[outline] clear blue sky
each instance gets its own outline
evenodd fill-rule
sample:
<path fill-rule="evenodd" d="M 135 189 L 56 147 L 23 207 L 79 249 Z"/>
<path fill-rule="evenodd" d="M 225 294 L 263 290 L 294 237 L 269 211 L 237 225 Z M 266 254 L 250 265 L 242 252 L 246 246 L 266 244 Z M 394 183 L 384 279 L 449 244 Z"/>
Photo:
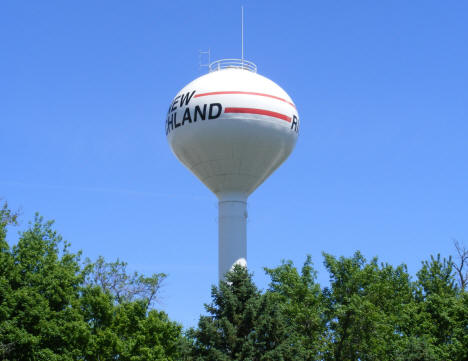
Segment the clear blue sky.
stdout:
<path fill-rule="evenodd" d="M 165 115 L 171 98 L 187 83 L 206 72 L 198 68 L 198 50 L 211 48 L 213 59 L 240 56 L 240 2 L 236 1 L 132 1 L 2 1 L 0 5 L 0 143 L 2 158 L 0 170 L 0 195 L 15 208 L 22 207 L 23 229 L 36 211 L 55 222 L 60 233 L 86 256 L 126 260 L 131 268 L 145 273 L 164 272 L 169 274 L 158 307 L 186 326 L 194 325 L 210 296 L 210 285 L 217 282 L 217 202 L 215 196 L 179 163 L 168 148 L 164 132 Z M 282 259 L 291 259 L 299 266 L 310 253 L 319 272 L 319 281 L 326 286 L 329 277 L 323 268 L 321 251 L 348 256 L 358 249 L 368 258 L 375 256 L 394 265 L 405 262 L 413 275 L 418 270 L 421 261 L 438 252 L 445 256 L 453 253 L 452 237 L 468 243 L 468 3 L 464 1 L 359 1 L 298 2 L 244 1 L 246 30 L 246 58 L 258 64 L 259 72 L 281 85 L 293 97 L 301 118 L 301 131 L 296 149 L 286 163 L 251 196 L 249 204 L 248 243 L 248 263 L 260 288 L 268 285 L 262 267 L 279 265 Z"/>

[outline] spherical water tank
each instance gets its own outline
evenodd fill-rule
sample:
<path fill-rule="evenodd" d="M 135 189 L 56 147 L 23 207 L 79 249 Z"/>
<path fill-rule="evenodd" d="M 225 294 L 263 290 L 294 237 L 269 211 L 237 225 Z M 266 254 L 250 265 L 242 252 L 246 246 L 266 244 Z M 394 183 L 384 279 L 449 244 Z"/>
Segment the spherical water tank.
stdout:
<path fill-rule="evenodd" d="M 244 60 L 223 60 L 211 64 L 209 73 L 196 79 L 183 88 L 174 98 L 170 105 L 166 119 L 165 130 L 170 147 L 179 160 L 213 192 L 217 195 L 220 202 L 220 277 L 231 267 L 230 262 L 246 264 L 246 245 L 239 253 L 245 253 L 245 257 L 232 256 L 223 266 L 221 250 L 223 234 L 232 238 L 232 233 L 245 233 L 245 224 L 222 224 L 227 220 L 233 220 L 236 216 L 246 218 L 245 204 L 248 196 L 276 169 L 287 159 L 296 144 L 299 128 L 299 116 L 293 101 L 283 89 L 272 81 L 256 73 L 256 65 Z M 236 252 L 237 245 L 232 243 L 243 243 L 242 235 L 226 243 L 232 246 L 226 252 Z"/>

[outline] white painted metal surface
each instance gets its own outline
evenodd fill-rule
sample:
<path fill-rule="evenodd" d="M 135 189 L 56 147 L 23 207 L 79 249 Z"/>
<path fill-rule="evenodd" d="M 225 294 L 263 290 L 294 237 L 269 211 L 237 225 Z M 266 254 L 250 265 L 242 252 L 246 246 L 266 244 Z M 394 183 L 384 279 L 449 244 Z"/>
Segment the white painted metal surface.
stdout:
<path fill-rule="evenodd" d="M 220 280 L 224 278 L 224 274 L 232 268 L 236 264 L 247 267 L 247 240 L 246 236 L 247 208 L 247 198 L 245 194 L 234 192 L 225 192 L 218 195 L 219 200 L 218 213 L 219 217 L 218 244 L 218 274 Z"/>
<path fill-rule="evenodd" d="M 191 82 L 178 93 L 171 104 L 166 119 L 166 135 L 171 148 L 177 158 L 211 190 L 216 194 L 219 200 L 219 269 L 220 279 L 235 263 L 246 264 L 246 201 L 248 196 L 276 169 L 280 166 L 293 150 L 298 136 L 299 126 L 299 119 L 296 107 L 286 92 L 272 81 L 256 73 L 256 65 L 246 61 L 230 59 L 227 63 L 215 62 L 217 67 L 210 67 L 209 73 Z"/>
<path fill-rule="evenodd" d="M 257 68 L 256 64 L 250 61 L 248 61 L 244 59 L 221 59 L 223 60 L 218 60 L 213 62 L 209 64 L 209 72 L 216 71 L 228 68 L 233 69 L 241 69 L 248 70 L 253 72 L 257 72 Z"/>

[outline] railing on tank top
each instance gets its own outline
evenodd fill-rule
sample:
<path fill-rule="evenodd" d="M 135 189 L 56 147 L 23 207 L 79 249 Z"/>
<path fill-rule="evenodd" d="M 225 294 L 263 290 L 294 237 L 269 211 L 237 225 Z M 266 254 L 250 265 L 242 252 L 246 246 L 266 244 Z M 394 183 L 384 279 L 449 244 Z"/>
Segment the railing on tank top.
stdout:
<path fill-rule="evenodd" d="M 209 64 L 209 72 L 211 72 L 229 68 L 233 68 L 247 70 L 256 73 L 257 71 L 257 66 L 253 62 L 245 60 L 239 59 L 222 59 L 213 62 Z"/>

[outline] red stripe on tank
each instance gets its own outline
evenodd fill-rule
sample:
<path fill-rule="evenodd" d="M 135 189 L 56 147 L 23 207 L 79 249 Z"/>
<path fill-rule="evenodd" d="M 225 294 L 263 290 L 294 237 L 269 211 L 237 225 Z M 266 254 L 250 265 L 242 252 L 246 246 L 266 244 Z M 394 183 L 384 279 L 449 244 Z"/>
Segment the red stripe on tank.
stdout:
<path fill-rule="evenodd" d="M 236 94 L 249 95 L 253 95 L 267 97 L 282 101 L 296 108 L 296 107 L 293 103 L 288 101 L 288 100 L 275 96 L 263 93 L 254 92 L 238 91 L 216 91 L 218 92 L 214 92 L 202 93 L 194 95 L 195 98 L 199 97 L 215 95 Z"/>
<path fill-rule="evenodd" d="M 227 113 L 240 113 L 257 114 L 269 116 L 284 120 L 288 122 L 291 122 L 291 117 L 289 117 L 283 114 L 267 110 L 262 109 L 250 108 L 242 108 L 230 107 L 226 107 L 224 112 Z"/>

